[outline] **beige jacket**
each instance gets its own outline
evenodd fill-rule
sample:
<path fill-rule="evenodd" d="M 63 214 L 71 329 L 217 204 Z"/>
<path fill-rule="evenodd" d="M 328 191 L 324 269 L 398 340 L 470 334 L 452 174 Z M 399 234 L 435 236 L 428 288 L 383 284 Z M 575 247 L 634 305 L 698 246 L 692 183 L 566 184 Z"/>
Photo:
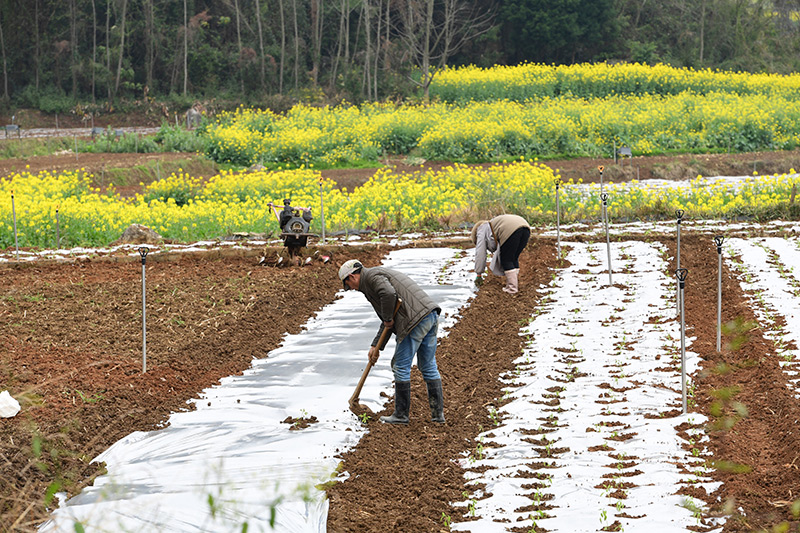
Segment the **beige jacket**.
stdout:
<path fill-rule="evenodd" d="M 506 275 L 500 264 L 500 247 L 518 228 L 530 226 L 523 217 L 511 214 L 505 214 L 494 217 L 489 221 L 479 221 L 472 230 L 472 241 L 476 245 L 475 272 L 480 275 L 485 271 L 486 265 L 487 251 L 493 252 L 490 268 L 493 273 L 498 276 Z"/>

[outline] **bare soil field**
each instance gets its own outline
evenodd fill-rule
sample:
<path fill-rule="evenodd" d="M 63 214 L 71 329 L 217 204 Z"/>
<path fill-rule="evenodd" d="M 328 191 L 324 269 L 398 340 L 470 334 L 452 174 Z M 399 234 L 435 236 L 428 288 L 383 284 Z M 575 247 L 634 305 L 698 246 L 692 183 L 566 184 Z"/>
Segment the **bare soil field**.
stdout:
<path fill-rule="evenodd" d="M 225 376 L 245 371 L 253 357 L 263 357 L 278 346 L 285 332 L 295 332 L 320 308 L 331 301 L 340 287 L 335 266 L 352 256 L 376 265 L 384 252 L 373 247 L 336 252 L 334 263 L 282 269 L 257 266 L 258 255 L 231 251 L 165 257 L 148 265 L 149 296 L 148 373 L 141 374 L 140 265 L 138 261 L 84 261 L 62 264 L 2 265 L 3 288 L 0 294 L 2 384 L 22 400 L 23 412 L 0 425 L 0 490 L 3 531 L 30 531 L 47 516 L 48 493 L 56 489 L 74 494 L 103 470 L 90 460 L 128 432 L 162 427 L 170 412 L 187 408 L 186 401 Z M 460 517 L 465 510 L 452 507 L 466 489 L 462 470 L 455 461 L 489 423 L 485 405 L 502 405 L 500 376 L 511 370 L 523 347 L 518 329 L 540 302 L 537 288 L 560 266 L 552 240 L 534 238 L 522 258 L 521 294 L 512 299 L 502 292 L 499 278 L 489 279 L 437 350 L 445 386 L 446 426 L 433 426 L 427 421 L 424 385 L 416 376 L 412 388 L 412 423 L 407 427 L 393 427 L 371 420 L 368 433 L 353 450 L 341 456 L 350 479 L 330 487 L 329 531 L 440 531 L 442 513 Z M 716 512 L 733 512 L 725 531 L 755 531 L 792 518 L 789 508 L 800 482 L 796 467 L 799 409 L 777 364 L 767 356 L 773 348 L 755 328 L 736 351 L 714 354 L 715 330 L 701 325 L 715 323 L 715 284 L 694 285 L 687 301 L 687 326 L 706 368 L 699 376 L 696 411 L 707 414 L 714 403 L 714 391 L 734 385 L 742 390 L 737 397 L 751 412 L 731 430 L 718 429 L 708 433 L 715 460 L 752 465 L 752 470 L 743 474 L 719 469 L 714 475 L 724 483 L 719 495 L 691 494 L 711 502 Z M 692 270 L 693 279 L 714 279 L 716 255 L 704 235 L 685 237 L 684 265 Z M 754 319 L 730 270 L 724 270 L 728 318 Z M 734 371 L 725 373 L 715 371 L 723 361 Z"/>
<path fill-rule="evenodd" d="M 333 298 L 341 286 L 336 274 L 339 263 L 355 257 L 376 266 L 387 249 L 371 246 L 334 249 L 332 263 L 315 262 L 306 267 L 277 268 L 258 266 L 259 252 L 216 251 L 194 254 L 164 254 L 148 260 L 148 372 L 141 373 L 141 269 L 139 261 L 102 259 L 60 263 L 0 264 L 0 389 L 10 389 L 23 405 L 22 413 L 0 423 L 0 531 L 31 531 L 46 518 L 55 490 L 74 495 L 104 469 L 90 460 L 129 432 L 163 427 L 170 412 L 187 408 L 186 402 L 224 377 L 247 370 L 253 357 L 264 357 Z M 349 479 L 330 488 L 329 531 L 445 531 L 441 515 L 461 517 L 465 509 L 452 506 L 468 488 L 457 460 L 465 449 L 474 448 L 478 434 L 488 425 L 486 405 L 502 405 L 500 376 L 513 369 L 513 361 L 523 350 L 519 327 L 542 302 L 537 288 L 564 264 L 556 257 L 553 239 L 534 236 L 521 259 L 521 293 L 513 299 L 501 291 L 501 279 L 490 277 L 436 351 L 445 386 L 445 427 L 427 423 L 424 383 L 413 374 L 411 424 L 407 427 L 388 426 L 371 419 L 367 436 L 341 458 Z M 718 464 L 748 464 L 747 473 L 718 467 L 712 475 L 724 485 L 716 494 L 692 493 L 710 504 L 714 513 L 730 515 L 724 531 L 761 531 L 785 520 L 798 527 L 790 507 L 800 492 L 798 457 L 800 407 L 774 357 L 774 347 L 757 327 L 749 331 L 735 350 L 715 351 L 716 295 L 716 254 L 708 244 L 712 235 L 687 235 L 682 242 L 683 266 L 692 270 L 692 288 L 686 300 L 687 327 L 704 368 L 697 378 L 696 411 L 718 420 L 717 390 L 739 387 L 737 398 L 749 411 L 733 428 L 710 427 L 708 446 Z M 722 174 L 742 174 L 737 168 L 774 165 L 768 172 L 785 172 L 796 165 L 797 152 L 635 159 L 625 172 L 639 171 L 639 177 L 692 178 L 696 167 L 715 168 Z M 733 271 L 724 268 L 725 320 L 756 321 Z M 608 159 L 549 162 L 566 178 L 583 173 L 588 182 L 598 163 L 610 166 Z M 324 171 L 346 189 L 366 180 L 374 169 Z M 127 166 L 152 157 L 167 158 L 172 155 L 103 154 L 94 164 Z M 26 161 L 32 171 L 68 167 L 62 156 Z M 665 244 L 674 251 L 675 239 L 664 238 Z M 390 413 L 391 400 L 381 414 Z"/>

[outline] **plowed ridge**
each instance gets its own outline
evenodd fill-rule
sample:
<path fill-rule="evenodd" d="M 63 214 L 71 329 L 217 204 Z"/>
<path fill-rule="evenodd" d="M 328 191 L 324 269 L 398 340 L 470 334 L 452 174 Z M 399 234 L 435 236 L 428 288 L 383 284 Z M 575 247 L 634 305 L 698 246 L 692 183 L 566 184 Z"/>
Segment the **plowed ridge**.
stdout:
<path fill-rule="evenodd" d="M 800 398 L 800 385 L 798 351 L 797 347 L 800 343 L 800 276 L 795 265 L 800 265 L 800 249 L 796 240 L 773 237 L 743 240 L 738 238 L 729 240 L 726 247 L 729 256 L 733 255 L 733 265 L 741 275 L 741 286 L 750 296 L 751 303 L 766 336 L 772 340 L 779 351 L 778 355 L 782 360 L 781 365 L 788 377 L 796 396 Z"/>
<path fill-rule="evenodd" d="M 676 429 L 679 424 L 701 422 L 697 414 L 681 415 L 680 326 L 676 317 L 675 278 L 667 273 L 666 248 L 659 243 L 625 242 L 612 245 L 613 285 L 609 285 L 605 244 L 567 243 L 569 267 L 562 270 L 552 283 L 546 303 L 520 332 L 531 338 L 526 351 L 518 360 L 514 375 L 508 376 L 507 394 L 511 400 L 497 414 L 498 425 L 483 434 L 483 446 L 463 461 L 477 488 L 468 504 L 467 515 L 475 515 L 475 520 L 454 524 L 454 529 L 465 531 L 596 531 L 600 530 L 681 531 L 699 523 L 692 510 L 703 503 L 677 494 L 685 484 L 703 484 L 709 492 L 714 488 L 705 474 L 702 443 L 691 441 L 692 453 Z M 699 357 L 687 351 L 687 372 L 691 375 L 698 367 Z"/>

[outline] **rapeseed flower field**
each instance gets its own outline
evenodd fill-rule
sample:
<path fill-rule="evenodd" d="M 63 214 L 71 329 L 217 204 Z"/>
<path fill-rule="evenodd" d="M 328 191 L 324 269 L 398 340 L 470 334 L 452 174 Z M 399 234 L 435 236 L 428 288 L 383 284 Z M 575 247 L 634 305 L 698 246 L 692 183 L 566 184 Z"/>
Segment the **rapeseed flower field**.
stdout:
<path fill-rule="evenodd" d="M 446 160 L 466 163 L 571 156 L 611 157 L 615 146 L 629 146 L 635 155 L 681 152 L 707 153 L 794 149 L 800 143 L 800 107 L 795 104 L 797 96 L 785 94 L 710 92 L 703 94 L 685 91 L 675 95 L 615 94 L 588 99 L 563 95 L 521 102 L 512 100 L 472 101 L 462 104 L 436 103 L 426 106 L 398 106 L 387 104 L 373 104 L 316 108 L 301 104 L 280 118 L 270 112 L 249 109 L 226 115 L 208 128 L 208 156 L 219 162 L 242 166 L 260 164 L 269 168 L 330 167 L 374 162 L 389 154 L 413 155 L 432 160 Z"/>
<path fill-rule="evenodd" d="M 636 63 L 609 64 L 604 62 L 595 64 L 557 65 L 527 64 L 515 66 L 496 66 L 486 69 L 473 66 L 446 69 L 437 73 L 430 90 L 432 96 L 447 102 L 510 100 L 522 102 L 529 100 L 568 95 L 581 98 L 599 98 L 617 95 L 675 95 L 685 92 L 697 94 L 728 93 L 739 95 L 759 94 L 797 98 L 800 94 L 800 74 L 787 75 L 723 71 L 707 69 L 677 68 L 665 64 L 647 65 Z"/>
<path fill-rule="evenodd" d="M 550 168 L 531 160 L 481 167 L 457 165 L 440 170 L 399 173 L 384 169 L 349 195 L 336 188 L 336 184 L 313 169 L 222 173 L 205 182 L 180 172 L 148 185 L 136 198 L 123 198 L 111 191 L 103 193 L 91 186 L 92 176 L 80 170 L 58 174 L 22 172 L 0 179 L 0 249 L 14 246 L 14 215 L 20 247 L 54 247 L 57 226 L 62 246 L 103 246 L 114 242 L 129 224 L 140 223 L 157 231 L 167 240 L 186 242 L 220 238 L 238 231 L 277 235 L 279 230 L 269 202 L 282 206 L 282 200 L 290 197 L 294 206 L 311 207 L 315 216 L 311 227 L 314 232 L 321 233 L 320 198 L 324 198 L 326 231 L 359 229 L 400 230 L 469 227 L 475 220 L 503 212 L 518 213 L 538 225 L 555 223 L 555 184 L 561 180 Z M 710 185 L 699 178 L 685 188 L 651 188 L 636 182 L 605 185 L 605 191 L 610 195 L 608 206 L 610 217 L 633 219 L 671 217 L 678 208 L 697 218 L 738 216 L 771 217 L 785 213 L 792 191 L 796 191 L 800 178 L 793 174 L 753 177 L 737 185 L 722 182 Z M 597 221 L 600 216 L 599 185 L 586 186 L 568 181 L 560 185 L 561 221 Z"/>
<path fill-rule="evenodd" d="M 628 145 L 636 155 L 682 152 L 702 153 L 792 149 L 800 144 L 800 108 L 795 104 L 800 94 L 800 76 L 684 69 L 664 65 L 616 64 L 603 63 L 553 66 L 531 64 L 483 69 L 471 66 L 438 71 L 430 90 L 434 100 L 430 105 L 377 103 L 317 107 L 299 104 L 284 115 L 244 108 L 225 114 L 207 128 L 207 154 L 216 161 L 241 166 L 259 164 L 269 167 L 328 167 L 374 162 L 387 154 L 412 155 L 429 159 L 463 162 L 493 162 L 509 159 L 579 156 L 612 156 L 615 146 Z"/>
<path fill-rule="evenodd" d="M 559 177 L 536 161 L 543 157 L 570 156 L 612 157 L 614 147 L 629 146 L 634 154 L 734 152 L 787 149 L 800 146 L 800 77 L 671 68 L 667 66 L 593 64 L 565 66 L 528 65 L 482 69 L 471 66 L 437 72 L 430 105 L 375 103 L 318 107 L 300 104 L 285 114 L 241 107 L 203 128 L 208 156 L 233 168 L 252 167 L 253 172 L 225 171 L 205 182 L 180 171 L 145 187 L 141 195 L 131 199 L 92 188 L 93 178 L 81 170 L 59 174 L 22 172 L 0 179 L 0 247 L 12 246 L 15 213 L 20 246 L 48 247 L 54 244 L 56 225 L 64 245 L 104 245 L 114 241 L 131 222 L 150 226 L 166 239 L 184 242 L 221 237 L 235 232 L 278 233 L 270 202 L 281 205 L 283 198 L 316 211 L 311 231 L 321 232 L 320 197 L 325 198 L 326 230 L 452 228 L 500 212 L 518 213 L 537 223 L 552 223 L 555 218 L 554 187 Z M 777 216 L 786 212 L 788 199 L 797 186 L 796 174 L 756 177 L 736 187 L 697 180 L 683 189 L 654 189 L 635 183 L 608 186 L 611 217 L 639 218 L 671 216 L 679 208 L 699 217 Z M 385 169 L 348 195 L 320 175 L 318 168 L 374 162 L 391 153 L 458 163 L 441 171 L 400 174 Z M 600 204 L 596 188 L 566 182 L 561 189 L 562 221 L 593 220 L 599 216 Z M 493 166 L 476 168 L 459 163 L 494 162 Z"/>

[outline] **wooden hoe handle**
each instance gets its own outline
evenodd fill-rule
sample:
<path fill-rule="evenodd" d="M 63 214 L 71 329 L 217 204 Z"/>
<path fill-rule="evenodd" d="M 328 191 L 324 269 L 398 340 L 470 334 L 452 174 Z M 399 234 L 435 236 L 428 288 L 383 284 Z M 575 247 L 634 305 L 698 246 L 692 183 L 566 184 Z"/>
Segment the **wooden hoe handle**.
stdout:
<path fill-rule="evenodd" d="M 362 389 L 366 379 L 371 369 L 374 365 L 371 359 L 370 359 L 362 374 L 354 392 L 349 401 L 351 409 L 356 407 Z M 378 342 L 377 346 L 380 351 L 384 347 L 391 333 L 389 328 L 384 327 Z M 393 314 L 393 321 L 396 316 L 403 301 L 398 297 Z"/>

